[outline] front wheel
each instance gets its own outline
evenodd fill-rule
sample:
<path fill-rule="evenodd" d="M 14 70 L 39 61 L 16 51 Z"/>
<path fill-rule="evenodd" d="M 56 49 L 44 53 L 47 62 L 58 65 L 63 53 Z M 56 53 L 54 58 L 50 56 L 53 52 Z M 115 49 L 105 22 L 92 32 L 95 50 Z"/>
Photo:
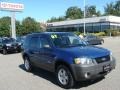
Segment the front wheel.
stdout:
<path fill-rule="evenodd" d="M 7 50 L 5 49 L 4 48 L 2 52 L 5 56 L 7 54 Z"/>
<path fill-rule="evenodd" d="M 56 75 L 58 84 L 62 87 L 67 89 L 73 87 L 74 85 L 74 80 L 72 75 L 70 71 L 66 66 L 62 65 L 58 66 L 58 67 L 56 71 Z"/>

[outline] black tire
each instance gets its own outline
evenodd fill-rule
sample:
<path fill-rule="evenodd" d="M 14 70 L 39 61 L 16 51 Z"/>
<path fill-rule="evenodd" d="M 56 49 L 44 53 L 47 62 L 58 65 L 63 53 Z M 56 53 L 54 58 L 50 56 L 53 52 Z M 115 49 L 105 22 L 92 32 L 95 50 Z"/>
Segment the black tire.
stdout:
<path fill-rule="evenodd" d="M 17 52 L 20 53 L 21 51 L 21 49 L 18 49 Z"/>
<path fill-rule="evenodd" d="M 69 68 L 68 68 L 64 65 L 59 65 L 56 71 L 56 75 L 57 81 L 59 86 L 63 88 L 68 89 L 73 87 L 75 82 L 74 83 L 74 79 L 71 72 L 70 72 Z M 65 70 L 66 72 L 67 77 L 68 75 L 68 82 L 66 79 L 67 83 L 66 84 L 62 84 L 59 78 L 60 78 L 58 74 L 59 74 L 60 70 Z M 65 76 L 60 76 L 63 77 Z M 63 81 L 64 81 L 64 80 L 63 79 Z"/>
<path fill-rule="evenodd" d="M 31 72 L 32 70 L 32 66 L 28 57 L 25 57 L 24 61 L 24 65 L 25 69 L 27 72 Z"/>
<path fill-rule="evenodd" d="M 105 43 L 104 42 L 104 40 L 101 40 L 101 44 Z"/>
<path fill-rule="evenodd" d="M 7 54 L 7 50 L 5 49 L 3 49 L 2 52 L 5 56 Z"/>

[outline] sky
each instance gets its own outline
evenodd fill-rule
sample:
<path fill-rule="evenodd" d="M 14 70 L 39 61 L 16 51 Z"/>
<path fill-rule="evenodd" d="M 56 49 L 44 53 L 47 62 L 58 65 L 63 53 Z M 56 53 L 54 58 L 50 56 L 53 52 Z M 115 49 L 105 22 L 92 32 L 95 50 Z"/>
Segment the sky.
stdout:
<path fill-rule="evenodd" d="M 72 6 L 76 6 L 82 9 L 83 11 L 83 1 L 85 0 L 0 0 L 0 1 L 7 2 L 16 3 L 20 3 L 24 4 L 24 8 L 23 12 L 17 12 L 16 15 L 16 19 L 18 20 L 22 20 L 27 17 L 29 16 L 35 19 L 36 21 L 43 22 L 47 21 L 49 19 L 54 16 L 55 17 L 64 16 L 67 9 Z M 104 6 L 108 3 L 118 1 L 116 0 L 86 0 L 86 5 L 95 5 L 97 9 L 98 10 L 100 10 L 103 14 L 104 10 Z M 7 16 L 11 16 L 11 13 L 9 12 L 4 11 L 0 11 L 0 17 Z"/>

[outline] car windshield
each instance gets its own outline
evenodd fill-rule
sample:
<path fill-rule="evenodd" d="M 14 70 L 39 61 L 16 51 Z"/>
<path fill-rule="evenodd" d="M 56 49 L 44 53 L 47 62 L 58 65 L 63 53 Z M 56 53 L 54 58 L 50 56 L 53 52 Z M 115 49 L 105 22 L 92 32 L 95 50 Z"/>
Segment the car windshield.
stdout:
<path fill-rule="evenodd" d="M 3 39 L 3 43 L 11 43 L 16 41 L 13 39 Z"/>
<path fill-rule="evenodd" d="M 51 35 L 51 37 L 55 46 L 58 47 L 64 48 L 65 47 L 74 47 L 81 46 L 85 46 L 88 44 L 82 40 L 77 36 L 73 34 L 53 34 L 55 35 Z"/>

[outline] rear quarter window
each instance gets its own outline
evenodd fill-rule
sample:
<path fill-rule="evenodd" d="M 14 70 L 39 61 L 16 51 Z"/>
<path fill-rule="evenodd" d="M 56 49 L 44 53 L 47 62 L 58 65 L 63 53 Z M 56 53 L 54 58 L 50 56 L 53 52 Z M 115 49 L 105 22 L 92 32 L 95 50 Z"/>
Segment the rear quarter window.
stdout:
<path fill-rule="evenodd" d="M 29 38 L 31 37 L 26 37 L 23 43 L 23 47 L 26 48 L 24 47 L 29 47 Z"/>

